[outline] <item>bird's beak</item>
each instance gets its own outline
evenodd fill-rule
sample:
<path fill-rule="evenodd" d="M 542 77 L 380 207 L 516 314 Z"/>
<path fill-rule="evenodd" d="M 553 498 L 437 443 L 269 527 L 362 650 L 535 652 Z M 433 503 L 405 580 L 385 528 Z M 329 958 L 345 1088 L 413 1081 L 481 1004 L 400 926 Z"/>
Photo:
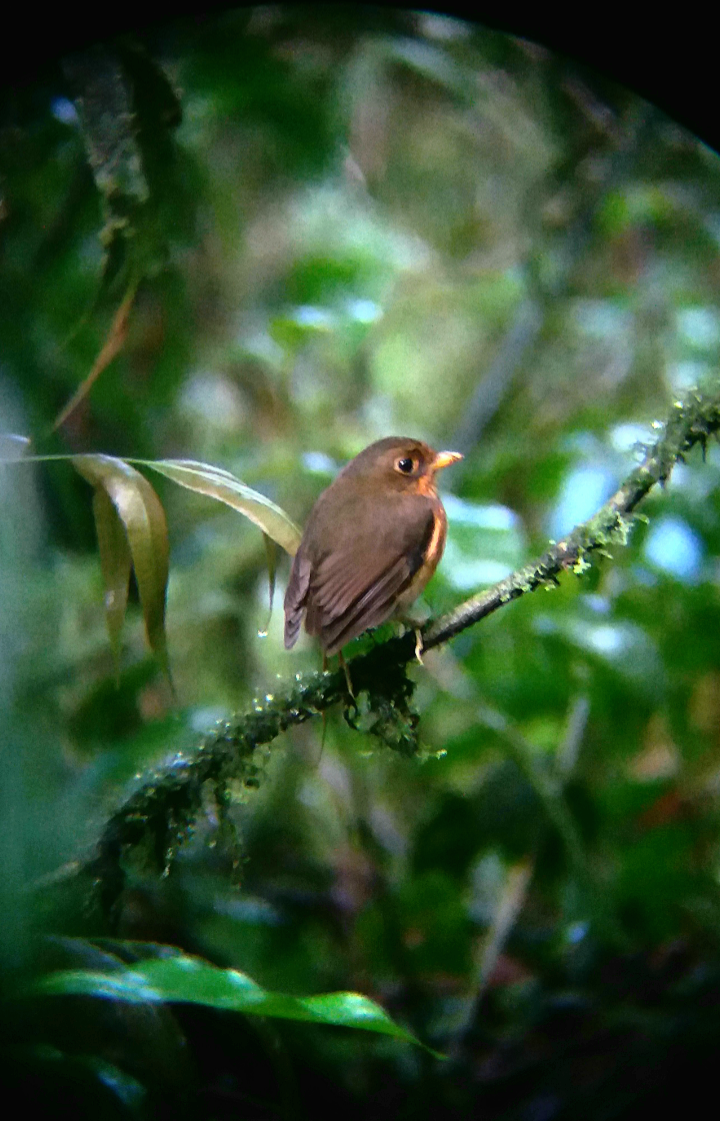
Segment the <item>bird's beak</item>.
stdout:
<path fill-rule="evenodd" d="M 433 471 L 437 471 L 463 459 L 463 454 L 451 451 L 441 451 L 436 455 L 432 465 Z"/>

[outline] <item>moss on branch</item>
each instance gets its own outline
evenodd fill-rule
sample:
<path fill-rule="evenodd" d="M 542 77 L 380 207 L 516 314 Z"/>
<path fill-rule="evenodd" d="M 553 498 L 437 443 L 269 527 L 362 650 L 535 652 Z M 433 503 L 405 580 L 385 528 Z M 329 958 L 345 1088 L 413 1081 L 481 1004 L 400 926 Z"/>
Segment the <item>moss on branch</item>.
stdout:
<path fill-rule="evenodd" d="M 595 551 L 607 551 L 610 546 L 626 545 L 633 522 L 633 510 L 655 485 L 665 483 L 676 463 L 698 443 L 705 449 L 708 438 L 720 430 L 720 388 L 716 386 L 707 391 L 691 390 L 682 401 L 676 401 L 668 419 L 659 431 L 657 440 L 647 448 L 640 464 L 634 469 L 616 492 L 593 517 L 578 526 L 566 537 L 552 546 L 538 559 L 526 565 L 492 587 L 467 600 L 426 627 L 423 634 L 424 645 L 427 650 L 443 643 L 512 600 L 549 583 L 556 583 L 560 574 L 568 570 L 581 575 L 588 566 L 587 556 Z"/>

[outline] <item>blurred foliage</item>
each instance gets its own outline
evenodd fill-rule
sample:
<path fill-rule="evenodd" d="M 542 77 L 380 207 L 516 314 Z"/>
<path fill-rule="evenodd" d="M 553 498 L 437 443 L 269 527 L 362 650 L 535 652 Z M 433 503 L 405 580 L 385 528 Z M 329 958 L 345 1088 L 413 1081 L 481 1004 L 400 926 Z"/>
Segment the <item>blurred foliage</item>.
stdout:
<path fill-rule="evenodd" d="M 168 652 L 179 702 L 145 652 L 137 588 L 132 587 L 116 688 L 88 486 L 64 462 L 0 467 L 0 862 L 4 1083 L 48 1115 L 69 1102 L 80 1117 L 289 1117 L 342 1108 L 348 1117 L 612 1118 L 659 1110 L 677 1087 L 709 1088 L 720 1016 L 719 782 L 720 770 L 720 455 L 714 446 L 675 469 L 668 488 L 649 497 L 626 549 L 497 613 L 415 666 L 423 761 L 383 749 L 335 715 L 302 725 L 272 745 L 257 790 L 243 785 L 221 815 L 213 804 L 162 876 L 133 867 L 113 935 L 170 945 L 290 998 L 356 990 L 381 1005 L 396 1024 L 449 1058 L 444 1062 L 394 1037 L 241 1015 L 200 1005 L 132 1004 L 72 995 L 26 995 L 39 970 L 106 968 L 97 937 L 109 933 L 68 864 L 90 845 L 134 776 L 195 745 L 209 726 L 320 661 L 309 641 L 287 655 L 276 609 L 268 633 L 263 536 L 233 512 L 158 480 L 169 531 Z M 650 106 L 530 44 L 435 14 L 361 8 L 252 7 L 178 22 L 58 61 L 33 85 L 2 90 L 0 104 L 0 431 L 31 436 L 34 452 L 198 459 L 228 470 L 301 522 L 338 465 L 373 440 L 397 431 L 466 453 L 450 479 L 448 553 L 425 597 L 435 613 L 506 574 L 598 508 L 626 474 L 677 394 L 715 374 L 720 350 L 720 165 L 716 156 Z M 57 416 L 91 371 L 132 291 L 124 347 L 60 426 Z"/>

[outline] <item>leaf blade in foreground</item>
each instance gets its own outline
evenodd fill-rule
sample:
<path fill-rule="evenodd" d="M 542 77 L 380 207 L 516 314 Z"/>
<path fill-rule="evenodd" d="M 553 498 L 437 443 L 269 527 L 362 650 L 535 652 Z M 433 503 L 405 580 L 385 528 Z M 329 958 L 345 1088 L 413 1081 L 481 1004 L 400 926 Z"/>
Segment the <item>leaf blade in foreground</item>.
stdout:
<path fill-rule="evenodd" d="M 147 960 L 124 970 L 109 973 L 84 970 L 63 970 L 48 975 L 37 982 L 36 990 L 49 995 L 86 995 L 133 1002 L 173 1002 L 196 1003 L 228 1011 L 359 1029 L 386 1035 L 429 1049 L 407 1030 L 394 1022 L 381 1006 L 358 992 L 341 992 L 305 997 L 267 991 L 245 974 L 232 969 L 221 969 L 202 959 L 181 953 Z"/>

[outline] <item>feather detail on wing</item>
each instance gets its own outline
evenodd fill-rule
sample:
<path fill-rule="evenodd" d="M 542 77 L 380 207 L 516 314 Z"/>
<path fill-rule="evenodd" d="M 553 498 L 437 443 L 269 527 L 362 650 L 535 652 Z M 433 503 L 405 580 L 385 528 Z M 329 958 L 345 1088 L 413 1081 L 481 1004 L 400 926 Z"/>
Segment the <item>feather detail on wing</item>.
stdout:
<path fill-rule="evenodd" d="M 390 523 L 381 538 L 377 534 L 370 540 L 360 541 L 354 536 L 324 556 L 312 568 L 305 597 L 307 612 L 305 624 L 308 633 L 319 637 L 326 654 L 333 654 L 352 639 L 372 627 L 378 626 L 391 616 L 399 596 L 409 587 L 424 562 L 426 549 L 436 529 L 436 516 L 431 504 L 424 501 L 417 505 L 416 518 L 409 519 L 407 505 L 403 511 L 405 516 Z"/>
<path fill-rule="evenodd" d="M 307 633 L 319 635 L 326 654 L 333 654 L 353 638 L 370 628 L 377 626 L 389 618 L 393 611 L 398 594 L 410 581 L 412 574 L 406 557 L 401 557 L 382 573 L 354 599 L 340 601 L 332 611 L 327 608 L 313 596 L 313 589 L 311 584 L 306 622 Z M 366 578 L 373 578 L 373 574 L 365 573 Z"/>
<path fill-rule="evenodd" d="M 294 558 L 285 599 L 285 645 L 289 650 L 295 643 L 305 614 L 305 630 L 319 638 L 326 654 L 332 654 L 361 633 L 388 620 L 400 601 L 405 607 L 417 596 L 434 570 L 444 545 L 446 518 L 437 495 L 390 493 L 379 508 L 375 483 L 360 475 L 357 479 L 341 476 L 321 495 L 311 513 L 301 544 Z M 343 487 L 343 503 L 338 505 L 337 486 Z"/>
<path fill-rule="evenodd" d="M 301 545 L 294 558 L 289 581 L 284 601 L 285 620 L 284 643 L 286 649 L 292 648 L 296 642 L 301 626 L 312 569 L 312 565 Z"/>

